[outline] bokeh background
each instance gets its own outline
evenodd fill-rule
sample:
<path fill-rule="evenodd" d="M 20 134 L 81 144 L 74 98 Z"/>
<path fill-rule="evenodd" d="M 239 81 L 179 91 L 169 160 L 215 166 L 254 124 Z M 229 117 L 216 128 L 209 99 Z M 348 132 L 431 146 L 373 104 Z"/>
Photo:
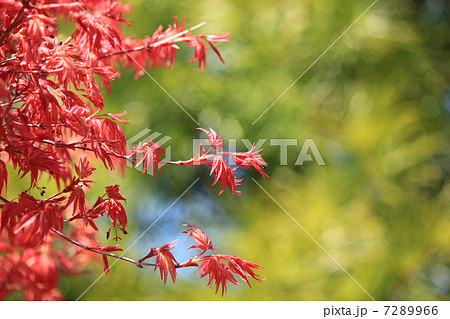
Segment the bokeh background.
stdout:
<path fill-rule="evenodd" d="M 238 138 L 237 149 L 246 150 L 240 139 L 258 140 L 267 139 L 263 146 L 269 180 L 250 172 L 243 172 L 242 198 L 227 192 L 218 197 L 219 186 L 210 187 L 213 180 L 206 167 L 164 167 L 162 174 L 153 177 L 128 168 L 124 180 L 120 175 L 98 170 L 91 200 L 107 185 L 118 183 L 128 202 L 126 208 L 130 218 L 129 235 L 124 236 L 123 247 L 127 247 L 160 216 L 197 177 L 201 179 L 125 254 L 136 259 L 147 254 L 149 249 L 179 238 L 174 254 L 181 262 L 193 255 L 185 250 L 193 243 L 181 232 L 183 223 L 193 224 L 205 230 L 212 238 L 220 253 L 233 254 L 264 266 L 265 282 L 250 289 L 243 283 L 238 288 L 230 285 L 226 296 L 215 295 L 213 288 L 206 288 L 207 278 L 199 279 L 192 269 L 181 269 L 177 283 L 162 284 L 158 272 L 119 262 L 82 296 L 82 300 L 370 300 L 369 296 L 265 193 L 257 186 L 252 177 L 377 300 L 450 300 L 450 235 L 449 130 L 450 106 L 449 49 L 450 41 L 449 4 L 442 0 L 410 1 L 379 1 L 256 123 L 251 125 L 269 105 L 279 97 L 372 2 L 352 0 L 253 1 L 133 0 L 130 18 L 134 26 L 126 29 L 127 34 L 142 37 L 152 33 L 158 26 L 172 24 L 172 17 L 185 18 L 187 27 L 206 22 L 196 33 L 232 32 L 230 42 L 217 45 L 227 64 L 222 64 L 212 51 L 208 55 L 208 68 L 198 73 L 196 64 L 188 64 L 192 56 L 192 48 L 181 46 L 173 69 L 153 69 L 149 72 L 203 127 L 215 129 L 225 140 Z M 195 123 L 146 75 L 135 81 L 133 71 L 124 70 L 121 78 L 112 83 L 111 94 L 106 96 L 106 107 L 115 113 L 125 109 L 133 124 L 124 128 L 128 138 L 146 128 L 173 137 L 164 147 L 171 146 L 171 160 L 192 158 L 192 139 L 200 136 Z M 102 265 L 94 264 L 82 276 L 61 278 L 60 286 L 66 299 L 77 299 L 102 272 Z M 297 167 L 295 161 L 306 138 L 313 139 L 326 164 L 320 167 L 314 160 Z M 288 147 L 287 165 L 280 165 L 280 147 L 269 143 L 275 138 L 297 139 L 299 145 Z M 101 242 L 108 245 L 103 232 Z"/>

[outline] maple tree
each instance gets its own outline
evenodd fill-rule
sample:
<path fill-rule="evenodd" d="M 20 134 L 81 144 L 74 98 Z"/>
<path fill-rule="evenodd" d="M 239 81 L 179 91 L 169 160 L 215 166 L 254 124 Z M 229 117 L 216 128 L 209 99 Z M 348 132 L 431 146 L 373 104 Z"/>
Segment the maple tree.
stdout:
<path fill-rule="evenodd" d="M 119 185 L 106 186 L 103 194 L 91 206 L 86 199 L 86 193 L 93 182 L 91 160 L 100 160 L 106 169 L 123 171 L 127 160 L 136 166 L 143 165 L 143 171 L 155 175 L 155 167 L 161 172 L 163 164 L 184 165 L 206 165 L 215 176 L 213 184 L 221 183 L 220 195 L 227 186 L 233 193 L 241 195 L 237 188 L 241 180 L 235 178 L 236 168 L 254 169 L 267 178 L 263 170 L 266 164 L 254 146 L 248 152 L 224 152 L 222 139 L 213 129 L 202 130 L 207 136 L 208 151 L 201 145 L 198 155 L 188 160 L 163 162 L 159 156 L 165 152 L 157 143 L 150 140 L 128 149 L 121 125 L 131 123 L 124 118 L 126 112 L 118 114 L 106 113 L 100 88 L 104 86 L 109 92 L 109 83 L 119 76 L 118 68 L 134 68 L 137 78 L 154 66 L 172 68 L 179 43 L 184 43 L 195 51 L 190 63 L 198 61 L 200 71 L 206 64 L 207 43 L 223 62 L 214 43 L 228 41 L 229 34 L 207 35 L 195 35 L 175 18 L 174 23 L 165 29 L 161 25 L 151 36 L 140 39 L 124 36 L 120 25 L 131 25 L 123 16 L 131 9 L 118 1 L 98 0 L 0 0 L 0 145 L 0 300 L 13 296 L 30 300 L 57 300 L 63 298 L 57 287 L 59 274 L 75 275 L 83 271 L 87 264 L 101 256 L 105 273 L 109 272 L 108 257 L 132 263 L 141 268 L 147 266 L 158 269 L 165 284 L 169 275 L 175 283 L 177 268 L 196 267 L 200 277 L 210 276 L 208 285 L 215 284 L 217 292 L 220 287 L 223 295 L 228 282 L 238 284 L 235 274 L 250 286 L 249 277 L 261 282 L 262 278 L 253 271 L 262 267 L 237 257 L 218 254 L 205 255 L 208 250 L 214 250 L 210 238 L 200 229 L 190 225 L 186 232 L 197 244 L 189 248 L 200 251 L 194 257 L 180 264 L 170 251 L 176 242 L 152 248 L 146 257 L 136 260 L 113 253 L 123 250 L 118 246 L 99 246 L 96 236 L 97 232 L 96 219 L 106 215 L 112 224 L 106 233 L 108 239 L 113 232 L 115 241 L 121 240 L 119 233 L 127 234 L 127 215 L 123 205 L 126 200 L 120 193 Z M 6 187 L 13 173 L 19 178 L 29 177 L 30 186 L 12 198 L 6 198 Z M 67 37 L 59 33 L 58 25 L 59 19 L 76 25 L 75 31 Z M 45 185 L 49 179 L 54 180 L 60 190 L 48 197 Z M 231 160 L 238 166 L 232 168 L 226 158 Z M 154 256 L 154 263 L 146 262 Z"/>

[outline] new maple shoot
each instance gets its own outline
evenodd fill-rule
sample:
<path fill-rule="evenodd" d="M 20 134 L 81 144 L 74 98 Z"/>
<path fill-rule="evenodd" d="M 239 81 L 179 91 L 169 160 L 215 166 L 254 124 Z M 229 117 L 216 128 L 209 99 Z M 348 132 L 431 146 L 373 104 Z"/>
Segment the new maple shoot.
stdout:
<path fill-rule="evenodd" d="M 119 76 L 118 67 L 134 68 L 137 78 L 154 66 L 172 68 L 179 43 L 184 43 L 195 51 L 191 63 L 198 61 L 199 71 L 206 65 L 207 43 L 222 60 L 215 43 L 228 41 L 229 34 L 207 35 L 195 35 L 175 18 L 174 23 L 165 29 L 161 26 L 149 37 L 138 39 L 123 36 L 121 25 L 132 25 L 124 16 L 130 7 L 117 1 L 93 0 L 76 1 L 66 0 L 0 0 L 0 200 L 1 206 L 0 233 L 0 299 L 57 300 L 63 298 L 57 287 L 59 274 L 76 275 L 83 271 L 87 264 L 101 256 L 105 273 L 109 272 L 108 257 L 132 263 L 141 268 L 149 266 L 159 270 L 165 284 L 169 275 L 175 283 L 177 268 L 196 267 L 202 277 L 209 275 L 208 285 L 215 284 L 224 294 L 228 282 L 238 284 L 233 273 L 250 285 L 249 277 L 261 282 L 261 277 L 252 271 L 261 267 L 237 257 L 217 254 L 205 255 L 208 250 L 213 250 L 212 242 L 200 229 L 189 225 L 186 233 L 198 243 L 190 248 L 199 250 L 195 257 L 179 264 L 170 251 L 175 242 L 151 249 L 149 254 L 139 261 L 113 253 L 122 250 L 119 246 L 100 246 L 97 241 L 96 219 L 106 215 L 112 223 L 106 234 L 107 239 L 112 233 L 115 241 L 121 240 L 119 233 L 125 234 L 128 221 L 124 205 L 126 199 L 120 193 L 119 185 L 105 186 L 105 192 L 92 204 L 87 203 L 86 194 L 94 180 L 89 160 L 99 159 L 106 169 L 123 171 L 127 160 L 153 174 L 156 166 L 161 173 L 163 163 L 160 158 L 164 151 L 158 144 L 150 140 L 128 151 L 121 124 L 130 124 L 122 117 L 127 113 L 113 114 L 105 112 L 100 86 L 105 86 L 109 92 L 109 83 Z M 263 170 L 266 165 L 259 152 L 253 148 L 246 152 L 224 152 L 222 139 L 212 129 L 202 130 L 207 134 L 210 147 L 207 151 L 200 145 L 199 155 L 189 160 L 164 163 L 180 166 L 201 164 L 208 166 L 215 177 L 213 184 L 221 183 L 220 195 L 227 187 L 237 195 L 239 182 L 225 157 L 230 158 L 238 167 L 256 170 L 265 177 Z M 6 194 L 7 183 L 27 176 L 31 184 L 19 194 Z M 58 18 L 77 27 L 69 37 L 59 33 Z M 56 194 L 47 195 L 45 185 L 50 177 L 60 189 Z M 156 257 L 152 263 L 146 262 L 151 257 Z"/>

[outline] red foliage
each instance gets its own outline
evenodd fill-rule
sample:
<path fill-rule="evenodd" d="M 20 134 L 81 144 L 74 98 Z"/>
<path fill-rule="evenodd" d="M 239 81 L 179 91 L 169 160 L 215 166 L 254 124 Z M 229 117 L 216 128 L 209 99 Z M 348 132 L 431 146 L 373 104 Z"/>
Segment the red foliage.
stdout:
<path fill-rule="evenodd" d="M 199 250 L 201 254 L 196 254 L 195 257 L 179 265 L 170 251 L 175 245 L 175 241 L 167 244 L 160 247 L 152 248 L 146 256 L 139 260 L 141 264 L 148 259 L 156 256 L 155 264 L 144 264 L 147 265 L 154 265 L 155 270 L 159 267 L 162 281 L 163 280 L 165 284 L 169 273 L 174 283 L 176 280 L 176 270 L 180 268 L 191 267 L 198 267 L 197 271 L 201 271 L 199 278 L 209 276 L 208 286 L 214 283 L 216 287 L 215 294 L 221 286 L 222 297 L 226 291 L 228 282 L 239 285 L 234 275 L 236 275 L 244 281 L 251 287 L 248 276 L 260 282 L 263 280 L 262 276 L 254 273 L 253 269 L 264 269 L 260 266 L 255 264 L 234 256 L 216 254 L 201 256 L 209 250 L 214 250 L 211 239 L 200 229 L 191 225 L 182 225 L 190 228 L 182 233 L 188 234 L 197 244 L 188 249 L 195 248 Z M 221 261 L 227 261 L 226 265 Z"/>
<path fill-rule="evenodd" d="M 264 269 L 258 265 L 239 258 L 233 255 L 233 256 L 217 254 L 202 256 L 207 250 L 214 250 L 211 239 L 202 231 L 198 228 L 190 225 L 183 225 L 189 227 L 189 230 L 182 232 L 191 236 L 198 244 L 189 248 L 196 248 L 200 250 L 200 254 L 186 262 L 179 265 L 179 268 L 194 266 L 198 267 L 197 271 L 201 270 L 199 277 L 209 276 L 209 281 L 207 285 L 209 286 L 214 282 L 216 287 L 215 292 L 216 294 L 220 286 L 222 286 L 222 296 L 226 291 L 228 282 L 239 285 L 233 274 L 237 275 L 251 287 L 248 277 L 250 277 L 260 282 L 263 280 L 262 276 L 254 273 L 253 269 Z M 228 265 L 224 264 L 221 260 L 228 262 Z"/>
<path fill-rule="evenodd" d="M 210 131 L 200 128 L 197 128 L 200 130 L 206 133 L 208 137 L 207 141 L 210 145 L 210 147 L 216 150 L 220 150 L 219 151 L 223 148 L 223 141 L 221 137 L 212 129 L 210 127 Z"/>
<path fill-rule="evenodd" d="M 55 233 L 49 232 L 44 242 L 37 248 L 27 248 L 27 243 L 15 236 L 13 242 L 9 241 L 7 232 L 3 229 L 0 233 L 0 300 L 6 299 L 9 296 L 17 299 L 36 300 L 61 300 L 62 296 L 56 288 L 60 274 L 71 275 L 75 275 L 82 271 L 88 263 L 94 259 L 99 260 L 97 255 L 90 253 L 86 250 L 73 245 L 68 242 L 59 240 Z M 72 224 L 71 238 L 92 246 L 95 242 L 95 233 L 85 229 L 83 225 L 76 222 Z"/>
<path fill-rule="evenodd" d="M 104 252 L 111 252 L 118 251 L 122 251 L 122 249 L 118 247 L 118 245 L 115 246 L 93 247 L 93 250 Z M 108 260 L 107 255 L 103 254 L 102 257 L 102 261 L 104 268 L 104 272 L 107 274 L 109 274 L 110 270 L 110 268 Z"/>
<path fill-rule="evenodd" d="M 160 247 L 152 248 L 148 255 L 147 255 L 138 261 L 141 263 L 147 259 L 156 256 L 155 267 L 155 272 L 158 267 L 160 270 L 161 279 L 165 282 L 163 283 L 166 284 L 169 273 L 174 284 L 176 280 L 176 266 L 178 263 L 173 255 L 170 251 L 175 245 L 175 241 L 164 245 Z"/>
<path fill-rule="evenodd" d="M 261 150 L 255 151 L 255 145 L 252 145 L 252 147 L 249 151 L 245 152 L 238 152 L 231 155 L 232 160 L 239 166 L 245 169 L 253 168 L 257 170 L 263 177 L 270 177 L 265 173 L 263 171 L 264 167 L 268 164 L 263 160 L 261 154 L 260 155 Z"/>
<path fill-rule="evenodd" d="M 191 225 L 186 224 L 182 226 L 186 226 L 190 228 L 186 231 L 183 231 L 183 233 L 188 234 L 197 244 L 190 247 L 187 249 L 194 249 L 194 248 L 198 249 L 202 251 L 211 250 L 215 250 L 215 248 L 213 248 L 211 239 L 202 231 L 198 228 Z"/>
<path fill-rule="evenodd" d="M 261 150 L 255 151 L 255 146 L 253 145 L 250 151 L 244 152 L 226 152 L 222 151 L 223 147 L 223 140 L 211 127 L 209 132 L 200 128 L 209 137 L 205 140 L 210 146 L 207 152 L 201 144 L 200 147 L 200 155 L 190 160 L 181 162 L 176 162 L 173 164 L 182 165 L 190 165 L 203 164 L 211 167 L 210 175 L 215 174 L 215 179 L 212 185 L 214 185 L 218 182 L 222 184 L 222 187 L 218 195 L 222 194 L 226 186 L 234 193 L 241 196 L 241 192 L 236 189 L 236 188 L 242 180 L 235 177 L 235 172 L 238 167 L 232 168 L 229 163 L 225 158 L 225 155 L 238 166 L 247 169 L 254 168 L 264 177 L 270 177 L 262 171 L 267 164 L 268 163 L 264 162 L 260 154 Z"/>
<path fill-rule="evenodd" d="M 150 174 L 154 177 L 154 170 L 155 164 L 158 168 L 159 172 L 161 172 L 161 168 L 160 161 L 161 163 L 160 154 L 164 154 L 164 151 L 157 143 L 150 141 L 142 144 L 141 143 L 133 150 L 132 155 L 138 154 L 139 153 L 143 153 L 140 159 L 136 163 L 135 167 L 138 167 L 142 163 L 144 163 L 143 166 L 142 174 L 146 173 L 149 167 L 150 169 Z"/>
<path fill-rule="evenodd" d="M 141 164 L 153 174 L 156 166 L 161 173 L 162 163 L 159 156 L 165 152 L 156 142 L 149 141 L 130 150 L 126 149 L 126 138 L 120 125 L 129 123 L 124 117 L 126 112 L 118 114 L 104 113 L 105 107 L 100 87 L 105 86 L 109 91 L 109 83 L 120 76 L 118 66 L 134 68 L 137 78 L 153 67 L 173 67 L 178 43 L 184 43 L 195 50 L 191 62 L 198 61 L 200 70 L 206 65 L 206 42 L 223 62 L 215 43 L 228 41 L 228 33 L 216 35 L 192 35 L 193 28 L 184 29 L 184 20 L 179 24 L 176 18 L 165 30 L 161 25 L 150 38 L 138 39 L 123 36 L 121 25 L 131 25 L 124 17 L 130 7 L 117 1 L 101 0 L 68 1 L 64 0 L 0 0 L 0 144 L 0 299 L 57 300 L 63 298 L 56 288 L 60 274 L 75 275 L 81 272 L 90 261 L 101 255 L 105 273 L 109 272 L 108 256 L 141 266 L 153 266 L 160 271 L 161 279 L 166 283 L 168 276 L 175 282 L 177 268 L 200 265 L 201 277 L 209 275 L 212 282 L 225 291 L 227 282 L 236 283 L 233 273 L 248 283 L 247 276 L 260 280 L 251 270 L 258 266 L 235 257 L 222 255 L 199 256 L 179 265 L 171 252 L 174 242 L 152 249 L 146 257 L 138 261 L 112 253 L 123 250 L 117 246 L 99 246 L 96 237 L 96 219 L 107 215 L 111 224 L 106 236 L 114 232 L 114 240 L 119 241 L 118 231 L 127 234 L 128 219 L 124 206 L 126 199 L 119 193 L 119 185 L 106 186 L 105 191 L 92 206 L 86 200 L 94 169 L 90 164 L 86 155 L 91 153 L 109 170 L 124 170 L 126 161 L 130 161 L 137 166 Z M 223 140 L 211 129 L 206 132 L 211 147 L 207 152 L 201 147 L 201 155 L 187 161 L 166 163 L 176 165 L 194 165 L 198 163 L 211 167 L 211 172 L 222 185 L 221 194 L 227 186 L 236 194 L 238 182 L 224 156 L 228 156 L 243 169 L 254 168 L 265 177 L 263 169 L 266 164 L 255 149 L 242 153 L 222 152 Z M 213 249 L 210 239 L 198 228 L 191 226 L 187 233 L 198 243 L 192 247 L 204 252 Z M 20 194 L 7 194 L 7 184 L 12 178 L 29 178 L 29 187 Z M 59 33 L 59 20 L 75 25 L 75 31 L 67 37 Z M 60 191 L 46 196 L 46 186 L 52 179 Z M 147 258 L 156 257 L 155 264 L 143 263 Z M 222 260 L 228 261 L 228 265 L 222 264 Z"/>

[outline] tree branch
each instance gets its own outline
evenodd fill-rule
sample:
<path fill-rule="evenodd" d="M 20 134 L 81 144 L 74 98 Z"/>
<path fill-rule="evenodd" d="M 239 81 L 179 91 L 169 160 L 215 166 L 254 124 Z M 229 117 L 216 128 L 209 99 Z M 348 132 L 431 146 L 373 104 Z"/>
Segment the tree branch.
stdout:
<path fill-rule="evenodd" d="M 103 255 L 114 258 L 118 259 L 134 264 L 138 267 L 141 268 L 144 266 L 155 266 L 155 264 L 147 263 L 141 263 L 132 259 L 114 254 L 96 249 L 85 245 L 78 242 L 52 227 L 49 229 L 59 236 L 69 242 L 85 250 Z"/>
<path fill-rule="evenodd" d="M 41 140 L 37 142 L 39 142 L 48 144 L 52 145 L 56 147 L 61 147 L 74 148 L 93 152 L 93 149 L 89 147 L 85 146 L 75 145 L 78 143 L 71 144 L 63 143 L 65 142 L 46 140 Z M 107 154 L 113 156 L 127 160 L 131 160 L 130 156 L 115 153 L 108 151 L 106 151 Z"/>
<path fill-rule="evenodd" d="M 98 57 L 98 59 L 108 58 L 109 57 L 117 55 L 146 50 L 157 47 L 161 45 L 171 41 L 179 37 L 181 37 L 190 32 L 206 24 L 206 22 L 203 22 L 199 24 L 186 30 L 182 31 L 164 39 L 147 45 L 139 46 L 131 49 L 119 51 L 111 53 L 106 54 L 102 56 Z"/>

